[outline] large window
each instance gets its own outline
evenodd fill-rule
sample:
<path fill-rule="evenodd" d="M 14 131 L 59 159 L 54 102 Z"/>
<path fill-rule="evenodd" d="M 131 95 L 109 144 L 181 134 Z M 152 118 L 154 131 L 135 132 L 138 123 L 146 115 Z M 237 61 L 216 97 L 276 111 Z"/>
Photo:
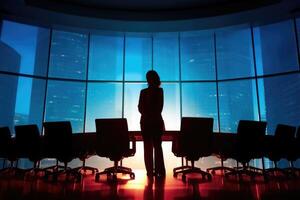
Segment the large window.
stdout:
<path fill-rule="evenodd" d="M 89 80 L 123 80 L 123 66 L 124 40 L 124 36 L 112 35 L 114 36 L 106 35 L 91 35 L 90 41 L 89 64 Z"/>
<path fill-rule="evenodd" d="M 259 75 L 277 73 L 298 70 L 298 60 L 296 39 L 295 36 L 294 24 L 292 20 L 288 20 L 283 22 L 262 26 L 254 28 L 254 38 L 255 44 L 256 62 L 258 76 Z"/>
<path fill-rule="evenodd" d="M 262 120 L 268 121 L 268 134 L 273 135 L 275 131 L 276 127 L 278 123 L 285 124 L 295 126 L 299 126 L 300 118 L 300 74 L 294 74 L 292 75 L 288 75 L 272 77 L 267 78 L 259 79 L 259 91 L 261 114 Z"/>
<path fill-rule="evenodd" d="M 227 81 L 219 83 L 219 98 L 220 106 L 219 110 L 220 116 L 220 131 L 225 132 L 236 132 L 239 120 L 259 120 L 257 96 L 256 85 L 254 80 L 242 80 L 240 81 Z"/>
<path fill-rule="evenodd" d="M 100 118 L 122 118 L 122 84 L 118 83 L 89 83 L 88 85 L 87 104 L 86 102 L 87 107 L 86 112 L 86 124 L 85 131 L 90 132 L 95 132 L 95 119 Z"/>
<path fill-rule="evenodd" d="M 86 87 L 84 83 L 77 82 L 61 81 L 54 81 L 50 80 L 52 81 L 48 81 L 47 95 L 45 111 L 45 121 L 71 121 L 72 127 L 74 133 L 78 133 L 83 132 L 84 118 L 85 94 L 85 87 Z"/>
<path fill-rule="evenodd" d="M 50 34 L 48 29 L 27 25 L 22 24 L 8 21 L 3 21 L 0 37 L 1 38 L 0 45 L 0 52 L 3 56 L 0 60 L 0 70 L 18 73 L 34 75 L 41 76 L 45 76 L 47 70 L 48 60 L 49 40 Z"/>
<path fill-rule="evenodd" d="M 218 125 L 218 119 L 217 100 L 216 83 L 185 83 L 183 84 L 182 85 L 182 116 L 185 117 L 207 117 L 214 118 L 214 131 L 218 131 L 219 130 Z"/>
<path fill-rule="evenodd" d="M 127 83 L 125 84 L 124 105 L 124 117 L 127 118 L 129 131 L 130 130 L 140 130 L 140 114 L 138 110 L 138 106 L 140 91 L 146 87 L 147 86 L 146 84 L 138 83 Z"/>
<path fill-rule="evenodd" d="M 52 34 L 51 47 L 49 69 L 49 76 L 52 77 L 66 78 L 77 79 L 86 79 L 87 56 L 88 38 L 86 34 L 53 30 Z"/>
<path fill-rule="evenodd" d="M 158 34 L 154 34 L 153 39 L 153 68 L 159 73 L 161 80 L 178 81 L 179 79 L 179 57 L 178 34 L 176 33 L 160 33 Z"/>
<path fill-rule="evenodd" d="M 252 47 L 251 28 L 242 26 L 238 27 L 225 28 L 217 31 L 216 34 L 217 61 L 218 69 L 218 78 L 221 79 L 235 78 L 244 77 L 254 76 L 253 51 Z"/>
<path fill-rule="evenodd" d="M 154 69 L 159 73 L 164 91 L 164 107 L 162 113 L 166 130 L 179 130 L 181 117 L 214 117 L 214 131 L 235 132 L 240 120 L 262 120 L 268 123 L 267 130 L 268 134 L 273 134 L 278 123 L 299 126 L 300 116 L 298 103 L 300 99 L 300 86 L 299 49 L 300 23 L 299 19 L 292 19 L 270 24 L 253 26 L 243 25 L 207 30 L 158 33 L 132 33 L 89 30 L 53 29 L 7 21 L 1 22 L 0 52 L 0 126 L 9 126 L 13 133 L 15 124 L 37 124 L 41 130 L 43 121 L 71 121 L 74 133 L 95 132 L 95 118 L 127 118 L 130 131 L 140 130 L 140 114 L 138 110 L 139 91 L 147 87 L 146 74 L 148 70 Z M 138 156 L 131 161 L 137 162 L 142 154 L 141 149 Z M 170 143 L 165 143 L 165 148 L 171 149 Z M 142 149 L 142 144 L 138 144 L 138 148 Z M 174 163 L 179 161 L 172 157 Z M 101 162 L 95 159 L 92 163 Z"/>
<path fill-rule="evenodd" d="M 152 37 L 147 34 L 130 34 L 126 36 L 125 43 L 125 52 L 126 50 L 125 58 L 125 80 L 132 81 L 139 81 L 146 80 L 145 75 L 148 70 L 152 69 Z"/>
<path fill-rule="evenodd" d="M 180 34 L 180 45 L 181 67 L 181 80 L 216 80 L 215 63 L 214 35 L 212 31 L 199 31 L 197 32 L 184 32 Z"/>
<path fill-rule="evenodd" d="M 28 78 L 26 77 L 20 77 L 12 75 L 6 75 L 0 74 L 0 93 L 1 91 L 0 100 L 0 106 L 1 110 L 0 117 L 0 125 L 9 126 L 12 133 L 14 133 L 14 125 L 37 124 L 41 131 L 41 126 L 43 119 L 43 115 L 44 105 L 43 107 L 45 92 L 45 80 Z"/>

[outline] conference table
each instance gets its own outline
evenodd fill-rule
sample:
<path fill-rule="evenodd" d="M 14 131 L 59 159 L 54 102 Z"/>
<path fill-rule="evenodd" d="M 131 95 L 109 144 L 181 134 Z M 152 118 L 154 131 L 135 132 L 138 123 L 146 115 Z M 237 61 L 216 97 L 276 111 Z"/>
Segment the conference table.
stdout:
<path fill-rule="evenodd" d="M 90 156 L 96 154 L 96 133 L 94 132 L 87 132 L 85 133 L 81 133 L 73 134 L 72 137 L 72 141 L 73 145 L 76 150 L 74 151 L 80 151 L 85 152 L 83 153 Z M 236 142 L 236 134 L 230 133 L 225 133 L 215 132 L 213 135 L 213 154 L 218 155 L 222 152 L 226 152 L 231 150 L 232 146 L 232 144 Z M 165 132 L 162 137 L 162 141 L 165 142 L 170 142 L 181 132 L 179 131 L 165 131 Z M 143 141 L 142 136 L 140 131 L 129 131 L 130 139 L 130 140 L 139 141 Z M 224 143 L 224 137 L 226 137 L 226 143 Z"/>

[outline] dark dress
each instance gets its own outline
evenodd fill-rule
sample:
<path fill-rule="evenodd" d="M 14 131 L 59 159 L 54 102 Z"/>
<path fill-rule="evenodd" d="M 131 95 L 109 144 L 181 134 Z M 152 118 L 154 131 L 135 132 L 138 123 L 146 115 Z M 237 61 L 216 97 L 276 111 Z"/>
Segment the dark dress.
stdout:
<path fill-rule="evenodd" d="M 138 107 L 141 114 L 141 118 L 140 122 L 141 126 L 141 132 L 143 137 L 144 145 L 144 156 L 146 169 L 148 175 L 152 175 L 154 172 L 161 175 L 165 175 L 165 169 L 162 149 L 161 144 L 162 142 L 161 137 L 164 131 L 164 122 L 161 114 L 163 107 L 163 89 L 155 87 L 149 87 L 142 90 L 140 94 L 139 103 Z M 155 154 L 155 172 L 153 169 L 153 147 Z"/>

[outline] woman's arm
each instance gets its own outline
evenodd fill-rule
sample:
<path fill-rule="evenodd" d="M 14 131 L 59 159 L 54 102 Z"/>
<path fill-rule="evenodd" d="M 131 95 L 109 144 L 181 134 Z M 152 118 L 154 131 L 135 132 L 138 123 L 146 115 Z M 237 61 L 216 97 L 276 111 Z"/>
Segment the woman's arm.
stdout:
<path fill-rule="evenodd" d="M 162 87 L 159 93 L 159 102 L 158 107 L 160 114 L 162 112 L 164 103 L 164 95 Z"/>
<path fill-rule="evenodd" d="M 143 103 L 142 96 L 142 92 L 141 90 L 139 98 L 138 109 L 141 114 L 143 114 Z"/>

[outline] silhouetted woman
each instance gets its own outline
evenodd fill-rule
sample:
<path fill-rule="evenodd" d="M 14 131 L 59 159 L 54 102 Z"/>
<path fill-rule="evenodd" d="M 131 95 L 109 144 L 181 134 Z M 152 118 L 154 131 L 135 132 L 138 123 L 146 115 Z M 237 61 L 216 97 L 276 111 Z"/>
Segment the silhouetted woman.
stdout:
<path fill-rule="evenodd" d="M 146 77 L 148 84 L 148 88 L 143 89 L 140 93 L 138 109 L 141 114 L 141 118 L 140 122 L 141 126 L 141 132 L 143 137 L 144 145 L 144 159 L 148 177 L 152 177 L 154 175 L 164 177 L 165 175 L 165 169 L 162 149 L 161 144 L 162 142 L 161 137 L 164 131 L 164 122 L 161 114 L 163 107 L 164 99 L 163 94 L 163 90 L 160 86 L 161 84 L 159 76 L 156 71 L 152 70 L 147 72 Z M 155 167 L 153 170 L 153 147 L 154 149 Z"/>

